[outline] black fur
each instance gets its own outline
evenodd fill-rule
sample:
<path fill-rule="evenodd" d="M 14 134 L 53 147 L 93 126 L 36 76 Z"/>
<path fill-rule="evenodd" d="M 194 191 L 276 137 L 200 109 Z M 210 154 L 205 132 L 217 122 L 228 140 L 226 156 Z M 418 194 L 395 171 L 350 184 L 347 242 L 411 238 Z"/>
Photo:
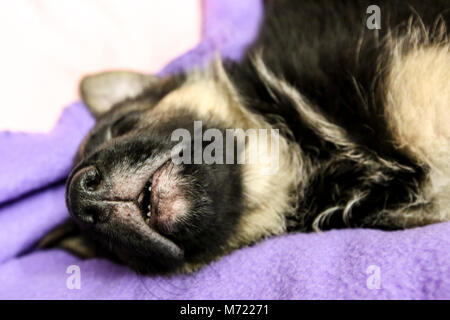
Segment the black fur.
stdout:
<path fill-rule="evenodd" d="M 246 107 L 252 112 L 260 114 L 276 128 L 280 128 L 282 135 L 300 146 L 306 161 L 312 164 L 305 179 L 299 183 L 304 195 L 298 198 L 296 214 L 287 216 L 287 231 L 310 231 L 317 216 L 329 207 L 340 207 L 321 224 L 322 229 L 350 227 L 373 227 L 387 229 L 397 229 L 405 227 L 383 215 L 383 211 L 392 211 L 413 202 L 429 169 L 396 148 L 384 114 L 386 72 L 390 62 L 389 47 L 385 40 L 388 35 L 401 36 L 407 34 L 408 18 L 419 15 L 425 27 L 431 28 L 440 14 L 449 25 L 450 0 L 437 0 L 426 2 L 421 0 L 389 1 L 342 0 L 338 1 L 312 0 L 296 1 L 278 0 L 266 2 L 265 16 L 258 38 L 240 62 L 225 61 L 225 69 Z M 155 242 L 148 240 L 131 228 L 116 225 L 80 224 L 93 238 L 140 272 L 175 270 L 185 263 L 198 264 L 206 263 L 227 252 L 227 242 L 236 230 L 236 224 L 245 207 L 242 182 L 242 167 L 238 165 L 216 165 L 183 165 L 179 175 L 183 182 L 184 196 L 192 206 L 186 220 L 179 222 L 170 230 L 156 226 L 158 231 L 182 249 L 184 255 L 181 259 Z M 130 172 L 145 165 L 147 159 L 170 150 L 175 144 L 169 140 L 171 132 L 179 127 L 191 130 L 195 115 L 188 113 L 178 113 L 167 120 L 149 125 L 143 120 L 146 112 L 167 94 L 183 85 L 186 75 L 180 74 L 169 78 L 135 98 L 123 101 L 101 118 L 80 149 L 73 172 L 68 183 L 68 204 L 71 212 L 78 221 L 93 198 L 86 198 L 85 193 L 70 189 L 74 176 L 84 168 L 95 167 L 106 184 L 119 166 Z M 271 73 L 285 81 L 301 93 L 312 108 L 345 132 L 355 147 L 349 150 L 325 139 L 298 114 L 289 98 L 268 85 L 262 78 L 254 64 L 254 57 L 259 54 Z M 382 15 L 381 30 L 366 29 L 366 8 L 372 4 L 379 5 Z M 356 194 L 365 194 L 353 207 L 348 222 L 343 219 L 343 209 Z M 107 211 L 113 209 L 98 204 L 104 197 L 99 195 L 94 210 Z M 225 129 L 211 120 L 205 127 Z M 357 153 L 358 157 L 349 156 L 348 152 Z M 432 204 L 420 203 L 416 206 L 427 206 Z"/>
<path fill-rule="evenodd" d="M 450 0 L 425 2 L 421 1 L 355 1 L 351 0 L 333 1 L 322 0 L 306 1 L 267 1 L 265 20 L 258 38 L 241 63 L 229 63 L 228 70 L 249 108 L 263 115 L 274 124 L 282 117 L 282 122 L 287 124 L 294 139 L 317 167 L 307 186 L 306 197 L 300 200 L 298 215 L 292 218 L 291 230 L 311 230 L 311 225 L 317 214 L 330 207 L 347 203 L 356 191 L 368 191 L 368 196 L 352 210 L 351 226 L 397 229 L 403 227 L 380 217 L 382 209 L 393 210 L 414 200 L 409 197 L 419 188 L 427 169 L 416 163 L 396 147 L 384 117 L 385 97 L 385 78 L 389 62 L 389 50 L 383 40 L 390 32 L 396 36 L 406 35 L 408 20 L 411 16 L 421 19 L 429 30 L 441 14 L 448 28 L 450 19 Z M 334 146 L 315 134 L 302 120 L 289 102 L 280 95 L 275 100 L 259 77 L 251 60 L 258 51 L 262 53 L 263 61 L 274 74 L 284 79 L 295 88 L 331 122 L 343 127 L 366 157 L 372 159 L 375 155 L 397 163 L 407 168 L 403 170 L 393 170 L 379 163 L 379 167 L 366 166 L 342 156 Z M 365 23 L 367 6 L 377 4 L 381 8 L 382 20 L 380 30 L 368 30 Z M 338 210 L 321 228 L 325 229 L 347 227 L 342 220 L 342 210 Z M 367 177 L 375 172 L 380 174 L 380 179 L 372 180 Z"/>

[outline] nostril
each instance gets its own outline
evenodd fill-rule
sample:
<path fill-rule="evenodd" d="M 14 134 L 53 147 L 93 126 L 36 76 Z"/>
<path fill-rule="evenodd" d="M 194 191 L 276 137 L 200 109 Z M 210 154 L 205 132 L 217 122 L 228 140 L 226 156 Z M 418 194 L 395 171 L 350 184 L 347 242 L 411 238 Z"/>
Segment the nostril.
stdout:
<path fill-rule="evenodd" d="M 89 166 L 79 170 L 78 172 L 73 175 L 68 188 L 68 200 L 67 202 L 69 210 L 76 219 L 86 224 L 94 224 L 107 218 L 111 209 L 109 205 L 105 202 L 104 197 L 106 182 L 100 170 L 93 166 Z"/>
<path fill-rule="evenodd" d="M 93 192 L 97 191 L 101 186 L 102 182 L 102 178 L 100 173 L 99 172 L 95 167 L 91 167 L 90 169 L 84 172 L 82 178 L 81 182 L 81 186 L 84 191 Z"/>

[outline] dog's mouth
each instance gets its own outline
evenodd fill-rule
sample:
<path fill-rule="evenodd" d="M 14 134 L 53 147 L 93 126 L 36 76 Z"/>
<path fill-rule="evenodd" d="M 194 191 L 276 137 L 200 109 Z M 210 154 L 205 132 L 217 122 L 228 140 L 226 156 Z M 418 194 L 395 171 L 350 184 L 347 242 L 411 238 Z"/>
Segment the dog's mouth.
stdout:
<path fill-rule="evenodd" d="M 184 251 L 182 247 L 174 241 L 170 235 L 165 232 L 164 223 L 165 225 L 164 216 L 172 213 L 167 209 L 167 205 L 164 205 L 165 199 L 161 200 L 165 195 L 165 189 L 171 185 L 171 182 L 165 179 L 160 179 L 161 175 L 170 175 L 173 169 L 173 164 L 171 159 L 158 162 L 159 164 L 147 179 L 147 181 L 135 200 L 131 210 L 128 216 L 125 209 L 121 213 L 119 207 L 116 213 L 125 218 L 120 221 L 131 220 L 135 220 L 134 224 L 132 223 L 135 232 L 139 233 L 146 241 L 151 241 L 153 249 L 149 249 L 144 255 L 151 255 L 161 262 L 178 263 L 184 259 Z"/>
<path fill-rule="evenodd" d="M 177 178 L 175 166 L 170 159 L 161 165 L 151 176 L 147 181 L 137 198 L 137 205 L 146 224 L 152 228 L 161 231 L 167 231 L 176 221 L 179 216 L 185 214 L 186 207 L 179 188 L 177 185 Z"/>
<path fill-rule="evenodd" d="M 151 211 L 152 209 L 151 196 L 152 192 L 153 176 L 155 175 L 152 175 L 145 185 L 143 189 L 139 195 L 137 200 L 138 206 L 145 221 L 149 226 L 150 224 L 150 219 L 152 215 Z"/>

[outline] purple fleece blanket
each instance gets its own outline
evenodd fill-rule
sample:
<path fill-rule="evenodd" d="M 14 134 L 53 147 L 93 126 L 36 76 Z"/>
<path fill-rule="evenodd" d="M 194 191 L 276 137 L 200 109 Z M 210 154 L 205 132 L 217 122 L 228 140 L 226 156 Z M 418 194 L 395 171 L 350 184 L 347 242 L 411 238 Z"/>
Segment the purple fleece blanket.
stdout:
<path fill-rule="evenodd" d="M 48 134 L 33 134 L 0 132 L 0 298 L 65 299 L 385 299 L 450 299 L 450 222 L 405 231 L 391 232 L 358 229 L 326 232 L 321 234 L 294 234 L 271 239 L 254 246 L 237 251 L 230 255 L 192 275 L 165 277 L 153 277 L 139 276 L 127 268 L 102 259 L 81 260 L 61 250 L 41 251 L 32 248 L 39 238 L 67 216 L 64 200 L 64 179 L 70 170 L 71 160 L 79 142 L 94 122 L 82 103 L 77 102 L 67 108 L 53 131 Z M 195 48 L 167 66 L 161 73 L 168 73 L 202 63 L 216 51 L 227 57 L 239 58 L 248 43 L 255 35 L 263 11 L 259 0 L 206 1 L 204 3 L 204 40 Z M 74 275 L 79 275 L 79 282 L 74 281 Z M 73 273 L 74 267 L 80 273 Z"/>

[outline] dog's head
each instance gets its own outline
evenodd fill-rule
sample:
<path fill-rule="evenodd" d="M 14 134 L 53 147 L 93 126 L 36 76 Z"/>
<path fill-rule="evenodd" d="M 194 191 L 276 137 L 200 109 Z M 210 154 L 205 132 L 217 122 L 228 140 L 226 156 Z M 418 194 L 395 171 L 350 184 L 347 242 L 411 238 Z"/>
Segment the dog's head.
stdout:
<path fill-rule="evenodd" d="M 71 215 L 86 233 L 138 271 L 144 272 L 194 269 L 238 247 L 255 241 L 270 234 L 283 232 L 285 226 L 280 211 L 286 211 L 286 195 L 274 196 L 274 192 L 286 192 L 286 182 L 269 181 L 260 174 L 261 164 L 248 165 L 236 163 L 240 153 L 250 152 L 247 147 L 239 151 L 239 143 L 228 144 L 217 136 L 226 137 L 225 128 L 247 128 L 256 123 L 235 106 L 234 95 L 223 81 L 190 79 L 183 75 L 163 79 L 129 72 L 108 72 L 86 77 L 81 84 L 81 92 L 83 99 L 97 119 L 97 123 L 80 146 L 73 169 L 67 183 L 66 201 Z M 235 159 L 232 163 L 224 161 L 209 161 L 203 157 L 212 140 L 217 148 L 211 154 L 222 159 Z"/>

